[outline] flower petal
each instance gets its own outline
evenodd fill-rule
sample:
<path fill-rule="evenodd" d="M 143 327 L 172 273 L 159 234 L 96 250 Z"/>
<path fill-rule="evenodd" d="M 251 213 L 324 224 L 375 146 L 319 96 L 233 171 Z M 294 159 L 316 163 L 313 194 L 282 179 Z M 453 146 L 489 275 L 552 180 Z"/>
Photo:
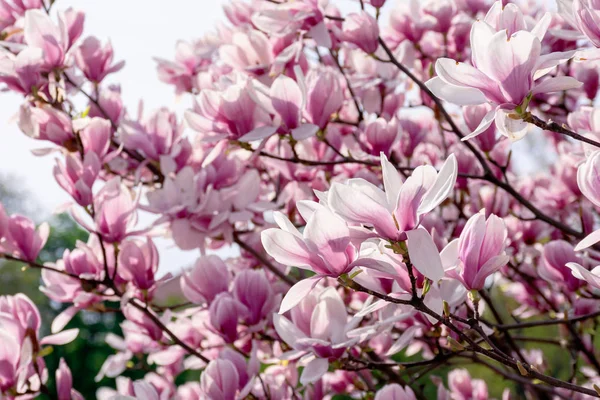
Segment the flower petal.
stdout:
<path fill-rule="evenodd" d="M 439 252 L 429 233 L 423 227 L 406 232 L 407 238 L 407 245 L 411 262 L 415 268 L 425 276 L 435 282 L 443 278 L 444 272 Z"/>

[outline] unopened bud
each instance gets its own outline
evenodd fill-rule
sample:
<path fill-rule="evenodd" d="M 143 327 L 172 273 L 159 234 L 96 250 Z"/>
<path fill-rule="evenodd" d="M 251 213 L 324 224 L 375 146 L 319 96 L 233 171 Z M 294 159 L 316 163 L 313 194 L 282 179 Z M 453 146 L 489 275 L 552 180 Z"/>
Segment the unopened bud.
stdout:
<path fill-rule="evenodd" d="M 529 373 L 522 363 L 519 361 L 517 361 L 517 367 L 521 375 L 526 376 L 529 374 Z"/>

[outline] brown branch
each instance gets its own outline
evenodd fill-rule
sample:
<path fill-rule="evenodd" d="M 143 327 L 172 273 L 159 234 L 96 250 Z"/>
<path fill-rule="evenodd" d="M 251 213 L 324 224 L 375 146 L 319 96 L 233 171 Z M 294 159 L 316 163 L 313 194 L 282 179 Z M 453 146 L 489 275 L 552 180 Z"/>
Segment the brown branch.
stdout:
<path fill-rule="evenodd" d="M 243 249 L 249 253 L 258 261 L 272 273 L 278 277 L 290 286 L 292 286 L 297 282 L 289 276 L 280 271 L 276 266 L 269 261 L 263 256 L 250 246 L 243 241 L 239 236 L 238 232 L 234 232 L 234 242 L 236 243 Z"/>
<path fill-rule="evenodd" d="M 569 129 L 564 125 L 559 124 L 551 120 L 546 122 L 534 115 L 529 112 L 527 112 L 523 118 L 523 121 L 530 123 L 544 130 L 550 131 L 561 134 L 586 143 L 594 146 L 600 148 L 600 142 L 595 141 L 577 133 Z"/>

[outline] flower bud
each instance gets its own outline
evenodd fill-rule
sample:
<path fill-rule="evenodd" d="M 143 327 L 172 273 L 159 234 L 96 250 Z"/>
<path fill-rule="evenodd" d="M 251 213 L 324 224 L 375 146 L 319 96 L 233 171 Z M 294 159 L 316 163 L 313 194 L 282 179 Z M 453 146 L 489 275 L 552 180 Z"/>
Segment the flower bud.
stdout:
<path fill-rule="evenodd" d="M 92 152 L 96 154 L 100 160 L 108 153 L 110 146 L 112 133 L 111 130 L 111 124 L 109 120 L 103 118 L 95 117 L 90 119 L 86 126 L 80 131 L 80 136 L 84 151 L 85 154 Z"/>
<path fill-rule="evenodd" d="M 113 50 L 110 41 L 102 48 L 101 43 L 96 37 L 87 37 L 77 49 L 74 55 L 77 66 L 81 69 L 87 79 L 93 82 L 100 82 L 109 74 L 120 70 L 124 65 L 123 61 L 111 66 L 113 59 Z"/>
<path fill-rule="evenodd" d="M 387 155 L 390 154 L 392 145 L 394 144 L 398 136 L 399 128 L 396 118 L 388 122 L 383 118 L 377 118 L 377 119 L 367 124 L 365 130 L 365 135 L 367 144 L 372 155 L 378 155 L 382 152 Z"/>
<path fill-rule="evenodd" d="M 343 29 L 342 40 L 349 42 L 354 44 L 367 53 L 370 54 L 374 53 L 377 49 L 379 45 L 378 41 L 379 35 L 379 29 L 377 21 L 370 15 L 363 11 L 359 13 L 354 13 L 347 16 L 343 24 Z"/>
<path fill-rule="evenodd" d="M 255 325 L 268 315 L 270 315 L 276 305 L 274 295 L 270 284 L 263 272 L 256 270 L 246 270 L 236 275 L 234 282 L 232 291 L 235 298 L 248 309 L 249 313 L 245 321 L 249 325 Z"/>
<path fill-rule="evenodd" d="M 235 400 L 237 391 L 239 384 L 239 377 L 235 366 L 228 360 L 222 359 L 218 359 L 210 362 L 202 374 L 200 380 L 201 389 L 206 398 L 226 400 Z"/>
<path fill-rule="evenodd" d="M 210 317 L 210 322 L 212 326 L 227 343 L 233 343 L 237 338 L 238 333 L 237 331 L 238 319 L 247 315 L 247 311 L 243 305 L 237 301 L 228 293 L 220 293 L 211 304 L 209 309 Z"/>
<path fill-rule="evenodd" d="M 403 387 L 397 384 L 388 384 L 380 389 L 377 393 L 374 400 L 416 400 L 414 393 L 410 387 Z"/>
<path fill-rule="evenodd" d="M 196 304 L 211 303 L 219 293 L 228 291 L 229 281 L 229 275 L 227 266 L 218 256 L 212 255 L 207 255 L 199 258 L 192 269 L 182 274 L 181 285 L 183 293 L 187 299 Z"/>
<path fill-rule="evenodd" d="M 154 276 L 158 268 L 158 252 L 152 240 L 148 237 L 146 242 L 136 241 L 130 240 L 125 242 L 120 249 L 119 258 L 119 268 L 118 273 L 124 280 L 132 282 L 136 287 L 142 290 L 150 289 L 155 284 Z"/>
<path fill-rule="evenodd" d="M 458 251 L 460 262 L 460 275 L 456 278 L 461 280 L 467 289 L 472 290 L 479 290 L 483 288 L 486 278 L 495 272 L 507 263 L 509 258 L 505 252 L 505 245 L 507 234 L 506 227 L 502 219 L 494 215 L 490 215 L 486 221 L 484 213 L 478 213 L 470 218 L 464 228 L 458 240 Z"/>
<path fill-rule="evenodd" d="M 39 253 L 46 243 L 49 235 L 50 228 L 47 223 L 41 224 L 36 231 L 35 224 L 29 219 L 20 215 L 13 215 L 8 220 L 8 234 L 7 241 L 1 245 L 11 251 L 14 255 L 28 261 L 34 262 L 37 258 Z"/>

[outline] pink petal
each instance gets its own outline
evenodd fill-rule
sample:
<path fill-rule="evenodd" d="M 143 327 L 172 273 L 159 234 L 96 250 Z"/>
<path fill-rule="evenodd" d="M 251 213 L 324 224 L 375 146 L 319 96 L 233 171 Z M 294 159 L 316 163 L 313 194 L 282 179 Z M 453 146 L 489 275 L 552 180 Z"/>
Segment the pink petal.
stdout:
<path fill-rule="evenodd" d="M 321 276 L 314 276 L 300 281 L 290 288 L 283 299 L 280 306 L 279 314 L 282 314 L 293 308 L 303 300 L 317 284 L 322 278 Z"/>
<path fill-rule="evenodd" d="M 329 367 L 329 363 L 327 359 L 315 358 L 306 365 L 304 369 L 300 378 L 300 383 L 303 385 L 307 385 L 311 383 L 315 382 L 321 378 L 327 371 Z"/>
<path fill-rule="evenodd" d="M 76 339 L 79 333 L 79 329 L 75 328 L 76 329 L 69 329 L 53 335 L 47 336 L 40 341 L 40 345 L 63 345 L 71 342 Z"/>

